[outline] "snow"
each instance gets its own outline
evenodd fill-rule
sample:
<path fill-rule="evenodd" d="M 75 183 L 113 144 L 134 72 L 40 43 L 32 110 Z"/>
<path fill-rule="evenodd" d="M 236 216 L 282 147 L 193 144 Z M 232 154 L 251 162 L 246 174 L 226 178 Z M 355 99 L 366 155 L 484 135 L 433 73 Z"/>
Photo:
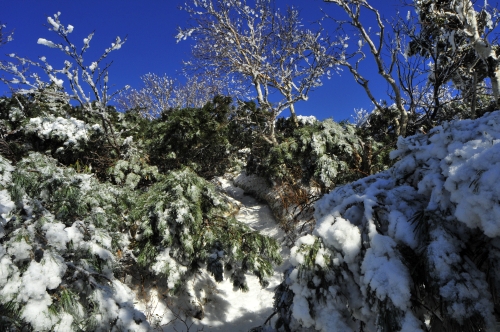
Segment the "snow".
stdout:
<path fill-rule="evenodd" d="M 361 235 L 358 228 L 350 223 L 350 222 L 340 217 L 329 216 L 317 224 L 317 232 L 322 235 L 324 241 L 343 253 L 343 260 L 348 264 L 352 263 L 361 249 Z M 300 239 L 296 242 L 296 246 L 300 246 L 302 244 Z"/>
<path fill-rule="evenodd" d="M 158 274 L 160 274 L 168 270 L 169 274 L 168 275 L 168 289 L 174 289 L 176 284 L 178 283 L 186 272 L 188 268 L 179 264 L 178 264 L 176 260 L 172 259 L 170 255 L 170 248 L 165 248 L 156 258 L 156 263 L 152 266 L 152 270 Z"/>
<path fill-rule="evenodd" d="M 0 156 L 0 239 L 6 235 L 4 229 L 7 224 L 8 220 L 9 213 L 14 209 L 15 205 L 10 196 L 9 192 L 5 189 L 12 179 L 12 175 L 11 174 L 14 169 L 8 160 L 7 160 L 2 156 Z"/>
<path fill-rule="evenodd" d="M 212 277 L 206 272 L 201 272 L 186 281 L 191 296 L 181 296 L 165 298 L 153 288 L 149 290 L 147 295 L 136 305 L 149 317 L 156 317 L 156 323 L 165 332 L 186 330 L 183 319 L 189 324 L 193 323 L 192 330 L 203 329 L 203 331 L 242 332 L 263 324 L 272 313 L 274 298 L 274 289 L 281 283 L 282 273 L 290 265 L 286 261 L 290 251 L 284 247 L 282 253 L 285 263 L 275 269 L 275 275 L 269 279 L 269 286 L 262 288 L 257 277 L 251 274 L 246 274 L 249 291 L 243 292 L 235 289 L 229 277 L 231 273 L 225 272 L 224 280 L 219 283 L 215 283 Z M 280 240 L 284 239 L 284 233 L 277 227 L 270 209 L 267 205 L 258 203 L 253 197 L 247 195 L 244 190 L 233 185 L 231 181 L 223 178 L 217 178 L 220 185 L 230 198 L 232 202 L 240 207 L 235 219 L 264 234 Z M 204 317 L 199 320 L 191 317 L 198 307 L 189 302 L 194 298 L 204 306 Z M 167 248 L 157 259 L 171 264 L 175 262 L 169 257 Z M 158 262 L 153 269 L 162 268 Z M 171 270 L 169 280 L 172 276 Z M 222 253 L 213 253 L 217 255 Z"/>
<path fill-rule="evenodd" d="M 394 255 L 395 251 L 394 248 L 396 243 L 389 237 L 376 234 L 371 243 L 372 247 L 367 250 L 361 266 L 362 279 L 363 283 L 373 289 L 379 300 L 383 301 L 388 297 L 396 307 L 405 310 L 410 304 L 410 285 L 411 285 L 409 272 L 404 264 Z"/>
<path fill-rule="evenodd" d="M 21 240 L 17 241 L 12 241 L 9 246 L 7 252 L 8 250 L 8 253 L 12 258 L 14 262 L 21 261 L 23 261 L 29 259 L 30 257 L 32 246 L 26 242 L 26 241 L 23 237 Z"/>
<path fill-rule="evenodd" d="M 43 38 L 39 38 L 37 42 L 39 44 L 44 45 L 51 48 L 58 48 L 58 45 L 54 43 L 51 41 L 47 40 Z"/>
<path fill-rule="evenodd" d="M 69 241 L 69 238 L 65 230 L 65 224 L 58 222 L 56 223 L 46 223 L 42 228 L 45 232 L 45 237 L 51 245 L 55 248 L 60 251 L 65 251 L 66 245 Z"/>
<path fill-rule="evenodd" d="M 56 317 L 50 313 L 48 307 L 53 303 L 50 295 L 45 291 L 57 288 L 60 284 L 63 276 L 66 270 L 66 266 L 63 262 L 62 258 L 56 254 L 45 252 L 44 257 L 40 263 L 32 261 L 21 279 L 21 284 L 17 298 L 18 301 L 26 303 L 21 316 L 28 322 L 32 324 L 33 328 L 38 331 L 47 331 L 55 324 Z"/>
<path fill-rule="evenodd" d="M 14 169 L 10 162 L 2 156 L 0 154 L 0 188 L 2 188 L 6 187 L 9 182 L 10 184 L 11 178 L 11 174 Z"/>
<path fill-rule="evenodd" d="M 85 143 L 93 133 L 99 131 L 101 127 L 95 126 L 89 126 L 82 121 L 71 117 L 67 118 L 50 116 L 40 117 L 31 118 L 24 131 L 35 133 L 39 137 L 43 139 L 54 139 L 62 141 L 63 148 L 72 147 L 78 148 L 80 144 Z"/>
<path fill-rule="evenodd" d="M 299 116 L 301 115 L 297 116 L 297 120 L 301 123 L 305 125 L 311 125 L 317 122 L 318 121 L 316 117 L 311 115 L 312 116 Z"/>
<path fill-rule="evenodd" d="M 11 199 L 10 195 L 7 190 L 0 190 L 0 239 L 5 236 L 4 229 L 4 228 L 8 221 L 7 222 L 7 217 L 10 211 L 14 209 L 15 206 L 13 201 Z"/>
<path fill-rule="evenodd" d="M 68 242 L 72 240 L 73 245 L 76 249 L 84 247 L 83 246 L 83 242 L 84 236 L 80 230 L 78 226 L 82 224 L 81 223 L 77 221 L 70 227 L 65 228 L 66 235 L 68 239 Z"/>
<path fill-rule="evenodd" d="M 55 31 L 59 30 L 60 25 L 51 17 L 49 17 L 51 16 L 47 17 L 47 21 L 51 24 L 54 30 Z M 57 16 L 56 17 L 57 19 Z"/>
<path fill-rule="evenodd" d="M 338 188 L 321 198 L 316 204 L 314 237 L 308 236 L 298 239 L 291 251 L 291 261 L 294 267 L 288 275 L 287 284 L 294 294 L 292 314 L 295 323 L 303 327 L 313 326 L 319 331 L 330 331 L 332 316 L 352 327 L 362 320 L 367 330 L 375 329 L 376 323 L 376 307 L 389 305 L 400 310 L 398 319 L 404 331 L 421 331 L 425 323 L 411 306 L 413 280 L 401 246 L 406 246 L 427 261 L 429 274 L 444 304 L 444 309 L 448 315 L 460 323 L 474 314 L 481 316 L 489 327 L 494 326 L 493 305 L 486 275 L 470 260 L 461 254 L 473 234 L 481 233 L 492 252 L 500 235 L 500 140 L 500 112 L 493 112 L 475 120 L 453 121 L 434 128 L 427 135 L 419 134 L 398 140 L 397 149 L 391 153 L 391 158 L 400 158 L 391 169 Z M 323 269 L 330 271 L 325 282 L 330 286 L 327 293 L 319 285 L 317 272 Z M 309 266 L 305 257 L 316 244 L 314 238 L 320 247 L 313 267 Z M 422 240 L 423 227 L 428 227 L 428 237 Z M 311 283 L 318 287 L 315 293 L 311 291 Z M 324 299 L 317 297 L 318 292 L 326 295 Z M 315 317 L 314 323 L 310 315 Z"/>

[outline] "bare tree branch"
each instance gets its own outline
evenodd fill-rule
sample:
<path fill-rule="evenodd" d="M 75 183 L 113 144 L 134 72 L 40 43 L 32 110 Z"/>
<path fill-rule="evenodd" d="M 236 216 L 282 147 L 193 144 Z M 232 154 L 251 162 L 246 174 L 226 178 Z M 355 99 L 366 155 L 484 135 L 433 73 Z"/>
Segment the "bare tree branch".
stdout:
<path fill-rule="evenodd" d="M 273 9 L 274 0 L 257 0 L 253 6 L 246 0 L 208 0 L 204 1 L 194 1 L 182 8 L 190 14 L 192 26 L 179 30 L 177 37 L 178 41 L 188 38 L 194 39 L 193 56 L 194 60 L 191 64 L 196 70 L 211 71 L 247 82 L 253 89 L 260 107 L 269 111 L 272 115 L 267 138 L 274 143 L 274 119 L 286 109 L 290 109 L 292 118 L 297 122 L 294 105 L 297 101 L 307 100 L 309 92 L 322 84 L 321 78 L 333 74 L 337 63 L 336 43 L 332 43 L 322 30 L 321 25 L 314 31 L 303 28 L 297 10 L 290 8 L 283 14 Z M 275 101 L 270 95 L 276 92 L 281 96 L 281 100 Z"/>

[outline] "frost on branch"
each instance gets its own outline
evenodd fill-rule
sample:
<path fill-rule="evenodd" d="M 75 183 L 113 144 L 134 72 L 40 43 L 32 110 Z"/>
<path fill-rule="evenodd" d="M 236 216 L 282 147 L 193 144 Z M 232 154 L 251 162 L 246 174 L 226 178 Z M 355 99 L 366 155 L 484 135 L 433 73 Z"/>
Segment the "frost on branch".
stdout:
<path fill-rule="evenodd" d="M 192 50 L 194 60 L 188 64 L 196 70 L 213 71 L 222 77 L 226 75 L 231 79 L 237 79 L 251 86 L 260 106 L 271 114 L 266 139 L 275 144 L 274 122 L 277 116 L 289 108 L 294 122 L 298 124 L 295 113 L 294 104 L 299 101 L 308 99 L 308 92 L 322 85 L 322 79 L 329 76 L 335 72 L 337 61 L 335 54 L 336 43 L 330 42 L 321 26 L 314 30 L 304 29 L 298 10 L 291 8 L 284 13 L 274 9 L 274 0 L 257 1 L 254 5 L 247 1 L 232 0 L 228 1 L 216 0 L 194 1 L 183 8 L 190 14 L 192 26 L 179 30 L 177 41 L 192 38 L 196 43 Z M 275 91 L 280 97 L 276 103 L 270 96 Z"/>
<path fill-rule="evenodd" d="M 499 320 L 495 315 L 499 308 L 498 295 L 500 244 L 500 133 L 500 113 L 495 111 L 477 120 L 453 121 L 434 128 L 426 135 L 415 135 L 398 141 L 398 149 L 391 154 L 400 160 L 388 170 L 338 188 L 317 202 L 315 215 L 317 222 L 313 235 L 298 239 L 291 255 L 293 265 L 276 295 L 276 306 L 282 309 L 280 320 L 293 329 L 312 327 L 321 331 L 374 331 L 386 326 L 391 330 L 410 331 L 422 331 L 439 328 L 445 331 L 472 330 L 492 331 Z"/>
<path fill-rule="evenodd" d="M 110 100 L 121 91 L 110 93 L 108 83 L 109 75 L 108 71 L 110 64 L 102 63 L 112 51 L 120 49 L 126 40 L 117 37 L 96 61 L 92 61 L 88 66 L 84 61 L 83 56 L 90 45 L 93 33 L 83 40 L 83 46 L 78 50 L 74 44 L 70 41 L 68 36 L 74 29 L 73 25 L 64 26 L 60 21 L 60 12 L 46 19 L 50 26 L 49 30 L 55 33 L 60 41 L 59 43 L 43 38 L 38 38 L 38 44 L 58 49 L 66 54 L 71 60 L 65 60 L 62 69 L 57 69 L 49 64 L 46 57 L 42 56 L 39 63 L 13 54 L 10 57 L 18 61 L 0 63 L 0 69 L 13 78 L 11 80 L 2 80 L 10 86 L 18 84 L 23 88 L 12 88 L 13 91 L 23 94 L 47 95 L 48 97 L 66 100 L 72 99 L 77 101 L 86 113 L 100 116 L 101 124 L 109 144 L 119 153 L 119 146 L 116 140 L 117 138 L 110 123 L 108 112 L 108 105 Z M 40 74 L 34 71 L 37 67 L 47 76 L 48 81 L 41 78 Z M 63 90 L 69 86 L 70 94 Z"/>
<path fill-rule="evenodd" d="M 0 46 L 9 42 L 13 40 L 13 32 L 7 33 L 5 29 L 8 27 L 4 24 L 3 25 L 0 21 Z"/>

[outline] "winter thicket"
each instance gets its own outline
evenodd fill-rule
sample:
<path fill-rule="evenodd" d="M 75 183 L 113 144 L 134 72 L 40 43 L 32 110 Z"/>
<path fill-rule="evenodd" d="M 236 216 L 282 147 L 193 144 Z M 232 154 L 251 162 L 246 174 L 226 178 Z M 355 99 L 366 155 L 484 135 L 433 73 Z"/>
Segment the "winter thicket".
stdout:
<path fill-rule="evenodd" d="M 226 154 L 227 140 L 218 141 L 216 121 L 223 123 L 227 113 L 213 111 L 214 105 L 196 110 L 196 116 L 213 117 L 215 134 L 206 133 L 197 141 L 201 128 L 197 128 L 180 114 L 172 113 L 178 120 L 150 122 L 132 111 L 121 115 L 108 106 L 107 69 L 100 71 L 98 61 L 85 66 L 67 37 L 73 28 L 62 26 L 58 15 L 47 18 L 52 30 L 67 43 L 68 47 L 45 40 L 43 44 L 64 50 L 80 68 L 72 71 L 69 60 L 63 70 L 55 70 L 47 64 L 33 64 L 44 69 L 50 82 L 30 70 L 18 71 L 14 62 L 4 63 L 3 68 L 16 75 L 19 83 L 27 86 L 11 97 L 0 99 L 1 160 L 0 279 L 0 324 L 5 330 L 73 331 L 146 331 L 151 327 L 145 315 L 136 308 L 132 287 L 141 287 L 141 281 L 152 278 L 170 294 L 185 292 L 185 282 L 203 268 L 219 282 L 227 271 L 237 289 L 249 290 L 244 277 L 247 272 L 257 275 L 263 284 L 273 271 L 273 264 L 281 262 L 276 241 L 260 234 L 235 220 L 236 207 L 210 183 L 186 166 L 198 169 L 196 158 L 187 158 L 188 152 L 195 156 L 207 148 L 196 143 L 209 144 L 211 150 L 221 149 Z M 186 135 L 185 142 L 189 151 L 177 151 L 178 146 L 169 142 L 170 137 L 152 135 L 161 131 L 165 122 L 172 127 L 164 129 L 171 134 Z M 95 100 L 87 100 L 79 81 L 81 77 L 95 94 Z M 186 156 L 178 162 L 166 162 L 182 152 Z M 118 39 L 100 60 L 122 44 Z M 71 106 L 68 102 L 72 97 L 81 102 L 81 106 Z M 70 83 L 71 95 L 64 92 L 64 82 Z M 163 150 L 157 151 L 154 145 L 163 140 Z M 219 161 L 203 160 L 207 166 Z M 84 50 L 88 45 L 90 37 L 84 40 Z M 215 99 L 215 105 L 228 105 Z M 168 154 L 166 161 L 160 154 Z"/>
<path fill-rule="evenodd" d="M 389 21 L 367 1 L 331 0 L 316 28 L 305 28 L 296 9 L 276 12 L 272 0 L 242 1 L 192 0 L 182 7 L 191 16 L 190 26 L 179 29 L 177 39 L 193 39 L 193 57 L 185 60 L 184 79 L 150 73 L 142 76 L 143 87 L 110 91 L 109 57 L 126 42 L 118 36 L 96 61 L 83 62 L 93 34 L 85 38 L 80 49 L 71 42 L 72 25 L 62 25 L 59 13 L 46 19 L 57 40 L 38 39 L 38 43 L 63 52 L 68 58 L 59 68 L 42 57 L 36 62 L 11 53 L 0 65 L 2 81 L 10 86 L 13 95 L 0 98 L 0 330 L 12 331 L 142 331 L 167 329 L 141 308 L 137 295 L 154 289 L 167 304 L 187 298 L 182 307 L 183 322 L 202 320 L 209 302 L 203 289 L 194 289 L 194 280 L 202 274 L 216 283 L 228 278 L 236 291 L 248 291 L 252 273 L 263 287 L 282 260 L 280 243 L 237 220 L 239 205 L 222 190 L 221 176 L 232 179 L 270 204 L 285 235 L 281 242 L 291 248 L 288 267 L 275 293 L 274 312 L 256 331 L 494 331 L 500 320 L 500 190 L 500 115 L 498 111 L 498 47 L 493 34 L 499 16 L 494 8 L 464 0 L 415 1 L 409 15 Z M 374 111 L 357 110 L 354 123 L 297 115 L 293 106 L 340 68 L 345 67 L 373 102 Z M 385 100 L 373 95 L 364 68 L 369 57 L 389 89 Z M 13 39 L 0 25 L 0 44 Z M 365 16 L 372 16 L 373 29 L 366 24 Z M 290 108 L 290 118 L 279 116 Z M 342 9 L 333 16 L 328 8 Z"/>

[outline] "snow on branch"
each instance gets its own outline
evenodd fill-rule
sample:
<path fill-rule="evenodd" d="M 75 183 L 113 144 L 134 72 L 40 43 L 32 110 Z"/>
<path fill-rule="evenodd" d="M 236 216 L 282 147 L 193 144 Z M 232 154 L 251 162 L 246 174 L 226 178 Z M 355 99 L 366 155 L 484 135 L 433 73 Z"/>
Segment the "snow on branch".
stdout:
<path fill-rule="evenodd" d="M 398 139 L 397 150 L 391 153 L 391 157 L 400 159 L 388 170 L 337 188 L 320 199 L 315 206 L 316 227 L 312 234 L 299 238 L 291 251 L 292 268 L 286 273 L 286 277 L 277 294 L 279 313 L 294 330 L 311 327 L 321 331 L 344 331 L 377 330 L 383 327 L 400 331 L 433 331 L 436 327 L 453 330 L 494 330 L 497 324 L 498 296 L 499 267 L 500 210 L 498 206 L 500 172 L 500 112 L 496 111 L 478 119 L 447 122 L 432 129 L 428 135 L 420 134 Z"/>
<path fill-rule="evenodd" d="M 246 1 L 228 0 L 207 0 L 205 1 L 193 1 L 191 5 L 186 5 L 182 8 L 189 13 L 191 18 L 191 27 L 180 28 L 176 37 L 178 41 L 190 38 L 196 42 L 192 50 L 194 60 L 190 63 L 195 70 L 207 68 L 220 74 L 239 78 L 251 86 L 261 107 L 271 112 L 273 121 L 282 111 L 289 108 L 296 123 L 294 104 L 301 100 L 307 100 L 310 91 L 322 85 L 322 79 L 336 73 L 337 63 L 336 51 L 339 44 L 330 41 L 320 24 L 313 30 L 304 28 L 297 10 L 291 7 L 284 13 L 274 10 L 274 2 L 270 0 L 257 1 L 254 6 Z M 272 103 L 270 96 L 275 91 L 281 96 L 281 100 Z M 271 126 L 270 138 L 274 139 L 274 125 Z"/>
<path fill-rule="evenodd" d="M 88 66 L 84 61 L 83 55 L 88 48 L 94 33 L 90 33 L 83 41 L 83 45 L 79 51 L 70 40 L 68 36 L 75 28 L 71 25 L 64 26 L 60 20 L 60 11 L 47 19 L 49 26 L 49 30 L 55 33 L 61 42 L 59 43 L 43 38 L 38 38 L 38 44 L 58 49 L 65 53 L 71 60 L 65 60 L 63 69 L 57 69 L 48 63 L 45 56 L 41 57 L 39 63 L 11 54 L 11 58 L 16 59 L 17 63 L 9 61 L 0 63 L 0 69 L 14 77 L 10 80 L 2 79 L 15 92 L 26 94 L 30 93 L 35 94 L 45 91 L 53 84 L 57 89 L 50 90 L 57 95 L 51 97 L 76 100 L 85 112 L 96 114 L 102 118 L 102 125 L 107 135 L 110 144 L 118 150 L 115 135 L 107 117 L 107 105 L 113 97 L 128 87 L 113 93 L 109 93 L 109 68 L 111 63 L 103 64 L 103 60 L 107 58 L 111 52 L 120 49 L 127 39 L 117 37 L 96 61 L 92 61 Z M 31 71 L 30 67 L 39 68 L 44 71 L 49 81 L 42 80 L 37 73 Z M 65 83 L 69 84 L 71 95 L 64 91 Z M 19 85 L 27 87 L 25 88 L 13 87 Z"/>

